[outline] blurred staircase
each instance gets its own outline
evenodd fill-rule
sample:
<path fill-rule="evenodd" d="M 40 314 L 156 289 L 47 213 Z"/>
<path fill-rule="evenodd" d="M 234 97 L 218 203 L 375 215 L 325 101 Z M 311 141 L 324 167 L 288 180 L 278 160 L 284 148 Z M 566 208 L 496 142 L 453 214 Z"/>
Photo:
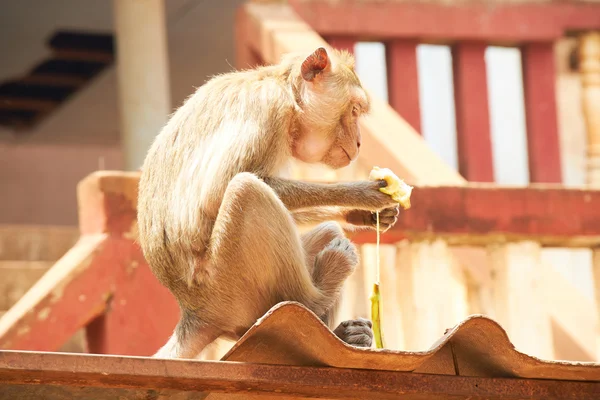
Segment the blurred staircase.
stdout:
<path fill-rule="evenodd" d="M 19 76 L 15 76 L 0 83 L 0 126 L 8 127 L 16 131 L 28 129 L 40 122 L 63 104 L 76 93 L 81 90 L 103 71 L 113 63 L 114 55 L 114 40 L 111 34 L 63 30 L 59 30 L 50 37 L 46 44 L 49 51 L 47 56 Z"/>

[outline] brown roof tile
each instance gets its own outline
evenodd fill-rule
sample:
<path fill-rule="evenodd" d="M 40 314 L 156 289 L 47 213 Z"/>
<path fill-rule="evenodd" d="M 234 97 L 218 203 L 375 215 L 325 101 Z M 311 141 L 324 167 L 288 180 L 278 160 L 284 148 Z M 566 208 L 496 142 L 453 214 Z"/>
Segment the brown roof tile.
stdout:
<path fill-rule="evenodd" d="M 89 398 L 102 399 L 126 398 L 223 399 L 265 398 L 290 399 L 310 397 L 317 398 L 403 399 L 506 399 L 527 398 L 560 399 L 600 399 L 600 364 L 546 361 L 518 352 L 510 342 L 504 330 L 495 322 L 483 316 L 472 316 L 451 329 L 427 351 L 413 352 L 354 348 L 338 340 L 313 313 L 297 303 L 281 303 L 272 309 L 252 327 L 224 358 L 225 362 L 207 362 L 183 360 L 165 360 L 136 357 L 105 356 L 7 351 L 0 351 L 0 399 L 34 398 L 55 399 Z"/>

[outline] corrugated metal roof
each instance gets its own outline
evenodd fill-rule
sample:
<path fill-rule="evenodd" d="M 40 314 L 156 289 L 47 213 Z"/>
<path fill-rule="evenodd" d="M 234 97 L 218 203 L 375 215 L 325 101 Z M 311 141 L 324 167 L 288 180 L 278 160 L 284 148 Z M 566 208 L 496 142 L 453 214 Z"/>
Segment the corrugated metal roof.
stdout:
<path fill-rule="evenodd" d="M 482 315 L 473 315 L 450 329 L 428 350 L 420 352 L 410 352 L 359 348 L 347 345 L 332 334 L 326 326 L 301 304 L 288 302 L 275 306 L 248 331 L 222 359 L 229 361 L 240 361 L 256 363 L 323 366 L 365 369 L 486 377 L 507 377 L 520 378 L 600 381 L 600 364 L 587 362 L 568 362 L 544 361 L 517 351 L 510 341 L 506 332 L 498 323 Z"/>
<path fill-rule="evenodd" d="M 457 399 L 476 398 L 499 399 L 532 398 L 555 399 L 600 399 L 600 364 L 546 361 L 518 352 L 510 342 L 504 330 L 494 321 L 482 316 L 472 316 L 448 331 L 427 351 L 413 352 L 355 348 L 342 343 L 311 311 L 296 303 L 281 303 L 273 308 L 248 331 L 223 358 L 224 362 L 151 359 L 147 358 L 5 351 L 0 352 L 0 399 L 38 398 L 51 399 L 91 398 L 100 399 L 129 398 L 220 399 L 263 398 L 298 398 L 425 399 Z"/>

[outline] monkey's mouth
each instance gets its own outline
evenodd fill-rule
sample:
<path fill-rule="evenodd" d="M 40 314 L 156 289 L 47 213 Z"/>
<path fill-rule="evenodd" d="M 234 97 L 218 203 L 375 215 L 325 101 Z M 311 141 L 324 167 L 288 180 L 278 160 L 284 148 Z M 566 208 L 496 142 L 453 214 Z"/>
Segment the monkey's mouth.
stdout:
<path fill-rule="evenodd" d="M 344 147 L 342 147 L 343 152 L 344 152 L 347 157 L 349 161 L 352 161 L 352 158 Z"/>

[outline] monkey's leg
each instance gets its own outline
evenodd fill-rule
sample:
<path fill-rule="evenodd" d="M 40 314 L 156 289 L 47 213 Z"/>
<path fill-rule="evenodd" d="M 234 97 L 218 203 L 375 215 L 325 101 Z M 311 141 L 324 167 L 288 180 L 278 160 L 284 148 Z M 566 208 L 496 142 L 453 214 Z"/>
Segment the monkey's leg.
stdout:
<path fill-rule="evenodd" d="M 314 256 L 314 265 L 327 264 L 314 279 L 309 272 L 301 239 L 296 226 L 290 213 L 270 187 L 251 173 L 242 173 L 235 176 L 227 187 L 213 230 L 208 251 L 211 261 L 211 269 L 214 273 L 211 285 L 216 295 L 220 294 L 217 310 L 203 310 L 203 314 L 218 322 L 226 331 L 241 334 L 274 305 L 282 301 L 299 301 L 318 315 L 323 315 L 333 304 L 341 286 L 357 264 L 357 253 L 346 239 L 330 240 L 320 252 Z"/>
<path fill-rule="evenodd" d="M 315 259 L 318 253 L 322 251 L 325 247 L 335 239 L 345 237 L 343 230 L 338 223 L 330 221 L 320 224 L 309 231 L 302 234 L 301 238 L 306 257 L 306 264 L 310 274 L 312 275 L 314 268 Z"/>
<path fill-rule="evenodd" d="M 191 297 L 196 299 L 195 311 L 185 310 L 172 338 L 158 353 L 156 357 L 195 357 L 207 345 L 221 335 L 234 339 L 242 335 L 275 304 L 282 301 L 299 301 L 318 315 L 324 315 L 334 302 L 341 286 L 356 264 L 357 256 L 354 248 L 338 237 L 340 230 L 334 226 L 321 231 L 330 235 L 328 243 L 322 243 L 318 253 L 312 256 L 312 266 L 326 265 L 313 280 L 306 263 L 302 242 L 290 213 L 269 186 L 250 173 L 242 173 L 235 176 L 228 185 L 215 222 L 206 255 L 211 273 L 204 286 L 195 289 Z"/>
<path fill-rule="evenodd" d="M 371 347 L 373 338 L 372 326 L 371 321 L 361 318 L 353 320 L 343 321 L 334 329 L 335 315 L 339 305 L 341 294 L 338 294 L 333 305 L 320 317 L 325 324 L 342 340 L 346 343 L 360 347 Z M 344 234 L 339 224 L 332 222 L 325 222 L 302 235 L 302 242 L 306 254 L 307 264 L 311 273 L 319 275 L 315 268 L 315 258 L 328 244 L 337 239 L 344 238 Z M 327 268 L 328 264 L 320 264 L 318 268 Z"/>
<path fill-rule="evenodd" d="M 222 334 L 222 330 L 217 327 L 206 324 L 195 315 L 182 310 L 182 316 L 175 329 L 175 331 L 168 341 L 153 357 L 160 358 L 182 358 L 191 359 L 196 357 L 205 347 L 216 339 Z"/>

